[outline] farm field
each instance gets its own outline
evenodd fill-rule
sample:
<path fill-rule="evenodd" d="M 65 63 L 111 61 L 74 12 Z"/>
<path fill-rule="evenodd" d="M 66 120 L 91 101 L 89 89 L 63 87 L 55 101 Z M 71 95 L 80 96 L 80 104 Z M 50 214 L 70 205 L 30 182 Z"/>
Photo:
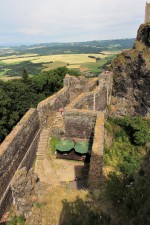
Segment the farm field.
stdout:
<path fill-rule="evenodd" d="M 36 55 L 17 55 L 5 57 L 0 57 L 0 61 L 7 64 L 18 63 L 24 61 L 30 61 L 33 63 L 47 63 L 52 61 L 55 62 L 57 61 L 66 63 L 71 64 L 77 64 L 91 62 L 95 62 L 95 59 L 87 57 L 90 55 L 101 58 L 101 59 L 106 57 L 111 54 L 110 53 L 110 51 L 107 55 L 106 51 L 105 54 L 69 54 L 53 55 L 40 56 L 35 54 Z"/>
<path fill-rule="evenodd" d="M 37 54 L 32 54 L 14 55 L 2 57 L 0 57 L 0 79 L 6 80 L 19 78 L 21 76 L 23 69 L 26 69 L 27 73 L 31 76 L 37 75 L 41 73 L 42 72 L 48 71 L 62 67 L 66 66 L 69 69 L 75 69 L 81 72 L 82 73 L 89 72 L 96 75 L 100 73 L 106 66 L 115 57 L 118 52 L 112 52 L 112 55 L 110 51 L 107 53 L 108 52 L 103 52 L 100 54 L 67 54 L 53 55 L 49 55 L 41 56 Z"/>

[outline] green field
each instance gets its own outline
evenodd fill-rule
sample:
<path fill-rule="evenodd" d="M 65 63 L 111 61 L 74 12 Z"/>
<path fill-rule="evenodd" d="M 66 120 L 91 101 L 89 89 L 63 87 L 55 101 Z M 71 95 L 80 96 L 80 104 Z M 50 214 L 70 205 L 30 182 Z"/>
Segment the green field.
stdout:
<path fill-rule="evenodd" d="M 105 53 L 97 54 L 70 54 L 52 55 L 40 56 L 36 54 L 31 54 L 17 55 L 13 55 L 5 57 L 0 57 L 0 78 L 4 80 L 6 80 L 20 77 L 22 73 L 23 69 L 26 69 L 27 73 L 31 76 L 37 75 L 45 71 L 49 71 L 57 68 L 66 66 L 70 69 L 74 69 L 79 70 L 81 74 L 87 72 L 87 71 L 94 75 L 98 75 L 104 69 L 106 69 L 106 65 L 110 64 L 112 59 L 116 56 L 117 52 L 111 52 L 114 53 L 108 52 L 103 52 Z M 100 60 L 96 61 L 97 57 Z"/>

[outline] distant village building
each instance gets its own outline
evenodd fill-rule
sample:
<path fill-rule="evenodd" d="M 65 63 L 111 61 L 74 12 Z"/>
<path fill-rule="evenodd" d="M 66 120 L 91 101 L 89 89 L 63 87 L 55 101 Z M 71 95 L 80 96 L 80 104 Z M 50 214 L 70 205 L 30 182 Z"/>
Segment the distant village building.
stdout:
<path fill-rule="evenodd" d="M 146 2 L 145 15 L 145 23 L 150 23 L 150 3 Z"/>

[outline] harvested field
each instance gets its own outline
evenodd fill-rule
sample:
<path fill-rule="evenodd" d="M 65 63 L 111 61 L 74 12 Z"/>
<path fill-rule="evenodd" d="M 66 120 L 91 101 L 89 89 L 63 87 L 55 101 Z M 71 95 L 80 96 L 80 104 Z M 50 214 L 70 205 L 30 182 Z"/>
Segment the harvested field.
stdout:
<path fill-rule="evenodd" d="M 44 63 L 45 69 L 44 67 L 43 71 L 47 71 L 55 69 L 59 67 L 62 67 L 67 66 L 67 63 L 63 62 L 56 61 L 56 62 L 45 64 Z"/>
<path fill-rule="evenodd" d="M 3 60 L 1 61 L 8 64 L 15 63 L 24 61 L 28 61 L 29 60 L 34 63 L 46 63 L 51 61 L 56 62 L 62 62 L 72 64 L 77 64 L 89 62 L 93 62 L 97 61 L 93 58 L 88 58 L 89 54 L 71 54 L 53 55 L 39 56 L 35 54 L 36 55 L 25 55 L 6 57 L 0 57 L 0 60 Z M 93 56 L 101 58 L 103 58 L 107 57 L 107 55 L 97 54 L 93 54 Z"/>

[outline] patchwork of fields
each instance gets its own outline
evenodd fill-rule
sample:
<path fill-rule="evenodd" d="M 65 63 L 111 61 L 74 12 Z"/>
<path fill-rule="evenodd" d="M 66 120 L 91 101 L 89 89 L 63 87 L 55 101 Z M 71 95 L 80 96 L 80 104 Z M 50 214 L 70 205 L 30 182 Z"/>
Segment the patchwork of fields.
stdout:
<path fill-rule="evenodd" d="M 5 57 L 0 57 L 0 61 L 7 64 L 14 63 L 18 63 L 24 61 L 30 61 L 34 63 L 47 63 L 52 61 L 54 62 L 58 61 L 67 63 L 72 64 L 77 64 L 89 62 L 95 62 L 95 59 L 87 57 L 90 55 L 88 54 L 69 54 L 55 55 L 51 55 L 41 56 L 34 54 L 30 54 L 32 55 L 16 55 Z M 107 57 L 108 54 L 106 52 L 105 55 L 101 54 L 94 54 L 91 56 L 100 57 L 98 58 L 103 58 Z"/>
<path fill-rule="evenodd" d="M 9 79 L 10 76 L 11 80 L 13 77 L 16 78 L 20 77 L 22 69 L 26 69 L 29 75 L 36 75 L 32 73 L 32 72 L 36 66 L 37 66 L 41 67 L 38 69 L 42 72 L 43 71 L 47 71 L 61 67 L 66 66 L 70 69 L 76 69 L 80 71 L 81 73 L 84 72 L 88 71 L 94 74 L 99 73 L 100 73 L 103 68 L 103 66 L 107 64 L 108 60 L 110 62 L 118 52 L 104 52 L 100 54 L 71 54 L 49 55 L 41 56 L 37 54 L 12 55 L 3 57 L 0 57 L 0 78 L 5 80 Z M 28 71 L 28 69 L 29 65 L 26 63 L 28 62 L 33 66 L 32 70 Z M 17 68 L 17 72 L 14 72 L 14 76 L 12 71 L 15 71 L 19 64 L 19 71 Z"/>

